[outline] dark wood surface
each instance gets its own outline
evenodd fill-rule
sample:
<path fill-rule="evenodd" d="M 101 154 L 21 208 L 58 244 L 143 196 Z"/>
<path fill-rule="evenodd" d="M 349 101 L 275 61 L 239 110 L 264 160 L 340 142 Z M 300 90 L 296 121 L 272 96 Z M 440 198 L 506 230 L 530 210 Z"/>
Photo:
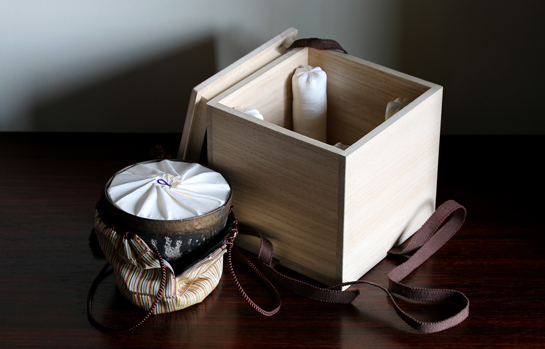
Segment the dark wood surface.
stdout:
<path fill-rule="evenodd" d="M 303 298 L 282 289 L 283 307 L 277 315 L 267 318 L 254 311 L 239 294 L 229 275 L 225 273 L 218 287 L 203 303 L 178 312 L 153 317 L 140 328 L 130 333 L 106 334 L 95 329 L 87 320 L 86 299 L 89 286 L 106 261 L 93 256 L 88 244 L 95 204 L 105 183 L 113 173 L 130 164 L 149 159 L 148 151 L 153 145 L 162 144 L 175 155 L 180 138 L 177 134 L 108 134 L 0 133 L 0 347 L 60 347 L 227 348 L 305 347 L 318 348 L 482 348 L 545 347 L 545 230 L 543 224 L 543 137 L 493 136 L 443 136 L 441 142 L 438 193 L 438 204 L 452 198 L 468 209 L 467 222 L 453 239 L 405 281 L 410 285 L 459 289 L 471 300 L 470 317 L 459 326 L 436 334 L 423 335 L 415 332 L 396 315 L 386 295 L 381 290 L 361 285 L 362 295 L 351 305 L 325 304 Z M 117 293 L 111 276 L 99 287 L 95 300 L 95 312 L 100 320 L 110 323 L 127 323 L 137 319 L 142 313 Z M 271 298 L 247 268 L 236 264 L 239 279 L 256 301 L 269 305 Z M 400 260 L 385 259 L 363 278 L 386 285 L 386 275 Z M 413 312 L 431 319 L 437 309 L 403 303 Z"/>

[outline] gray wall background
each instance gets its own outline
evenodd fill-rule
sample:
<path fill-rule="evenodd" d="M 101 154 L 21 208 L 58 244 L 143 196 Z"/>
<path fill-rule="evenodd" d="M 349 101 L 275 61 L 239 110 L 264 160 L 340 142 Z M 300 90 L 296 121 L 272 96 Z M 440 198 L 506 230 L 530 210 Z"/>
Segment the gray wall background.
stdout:
<path fill-rule="evenodd" d="M 161 132 L 181 132 L 191 88 L 288 27 L 299 28 L 299 37 L 334 38 L 351 54 L 445 86 L 442 134 L 545 134 L 543 111 L 544 80 L 545 6 L 543 1 L 457 0 L 347 0 L 325 1 L 250 0 L 149 1 L 117 0 L 74 1 L 70 0 L 42 1 L 3 0 L 0 4 L 0 131 Z"/>

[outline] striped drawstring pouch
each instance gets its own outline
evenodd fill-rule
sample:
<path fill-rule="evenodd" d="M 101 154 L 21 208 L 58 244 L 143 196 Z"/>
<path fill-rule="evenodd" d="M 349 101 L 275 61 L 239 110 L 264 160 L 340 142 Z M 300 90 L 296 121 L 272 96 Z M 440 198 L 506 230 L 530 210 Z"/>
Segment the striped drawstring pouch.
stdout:
<path fill-rule="evenodd" d="M 88 319 L 98 328 L 104 331 L 127 331 L 139 326 L 152 314 L 160 314 L 179 310 L 201 302 L 216 288 L 222 275 L 224 254 L 226 250 L 230 234 L 236 225 L 235 219 L 230 209 L 231 187 L 222 175 L 198 164 L 163 159 L 136 164 L 121 170 L 110 179 L 96 207 L 92 237 L 97 242 L 108 261 L 91 287 L 88 299 Z M 92 301 L 95 290 L 111 265 L 119 291 L 132 303 L 146 310 L 146 316 L 136 324 L 121 328 L 111 328 L 103 325 L 92 315 Z"/>

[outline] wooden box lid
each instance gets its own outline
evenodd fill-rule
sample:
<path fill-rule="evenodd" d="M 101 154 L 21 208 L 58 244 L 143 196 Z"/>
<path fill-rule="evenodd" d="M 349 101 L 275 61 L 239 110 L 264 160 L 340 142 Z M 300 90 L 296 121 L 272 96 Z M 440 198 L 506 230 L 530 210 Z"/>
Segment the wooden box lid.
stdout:
<path fill-rule="evenodd" d="M 269 63 L 281 56 L 291 44 L 295 41 L 297 34 L 297 29 L 293 28 L 289 28 L 219 72 L 197 86 L 192 91 L 185 120 L 180 147 L 178 153 L 178 158 L 187 161 L 197 162 L 200 157 L 206 131 L 206 103 L 213 98 Z"/>

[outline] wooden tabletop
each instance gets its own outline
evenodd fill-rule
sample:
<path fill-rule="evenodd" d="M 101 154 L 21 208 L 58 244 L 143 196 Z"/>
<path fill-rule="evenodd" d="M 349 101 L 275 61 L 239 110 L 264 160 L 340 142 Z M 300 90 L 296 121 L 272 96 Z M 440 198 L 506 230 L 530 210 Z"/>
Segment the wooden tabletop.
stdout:
<path fill-rule="evenodd" d="M 414 331 L 397 316 L 387 296 L 379 289 L 361 285 L 361 296 L 351 305 L 335 305 L 310 300 L 281 289 L 282 309 L 274 317 L 264 317 L 252 309 L 241 296 L 226 269 L 217 289 L 202 303 L 181 311 L 152 317 L 141 327 L 129 333 L 105 334 L 94 328 L 87 319 L 86 300 L 89 287 L 106 260 L 93 256 L 88 241 L 96 202 L 104 185 L 113 173 L 128 165 L 149 159 L 148 151 L 153 145 L 162 144 L 174 155 L 181 137 L 176 134 L 98 134 L 0 133 L 0 348 L 28 347 L 53 348 L 73 347 L 92 348 L 118 347 L 143 348 L 266 348 L 270 347 L 351 348 L 485 348 L 545 348 L 545 230 L 543 224 L 543 136 L 443 136 L 441 142 L 437 203 L 453 198 L 468 209 L 466 224 L 441 250 L 405 280 L 408 285 L 457 289 L 465 293 L 471 301 L 469 318 L 457 327 L 435 334 L 421 334 Z M 110 324 L 128 324 L 143 314 L 115 290 L 114 277 L 110 276 L 100 285 L 95 298 L 96 317 Z M 235 264 L 239 279 L 254 300 L 265 305 L 273 303 L 272 298 L 245 265 Z M 386 286 L 386 275 L 400 260 L 386 258 L 362 278 Z M 403 303 L 411 313 L 429 318 L 439 309 Z"/>

